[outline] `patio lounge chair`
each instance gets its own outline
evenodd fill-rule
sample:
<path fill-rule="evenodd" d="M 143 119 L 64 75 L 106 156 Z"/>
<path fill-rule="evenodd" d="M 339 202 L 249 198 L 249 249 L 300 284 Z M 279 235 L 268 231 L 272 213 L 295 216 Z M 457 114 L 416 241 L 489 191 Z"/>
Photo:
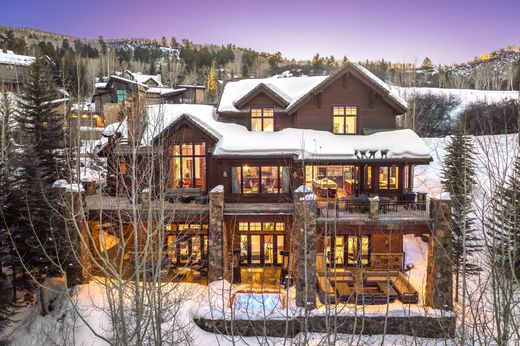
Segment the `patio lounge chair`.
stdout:
<path fill-rule="evenodd" d="M 392 281 L 393 285 L 399 296 L 399 299 L 405 304 L 418 304 L 418 293 L 408 281 L 401 272 L 398 272 L 397 276 L 394 276 Z"/>

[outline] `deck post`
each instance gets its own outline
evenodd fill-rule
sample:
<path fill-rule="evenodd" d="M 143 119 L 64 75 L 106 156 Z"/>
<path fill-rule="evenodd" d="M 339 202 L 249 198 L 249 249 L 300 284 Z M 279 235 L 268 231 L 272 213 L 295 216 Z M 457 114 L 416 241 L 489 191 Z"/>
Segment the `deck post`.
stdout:
<path fill-rule="evenodd" d="M 209 194 L 209 223 L 208 246 L 208 283 L 215 281 L 225 279 L 225 246 L 226 242 L 224 228 L 224 189 L 222 185 L 219 185 L 212 189 Z"/>
<path fill-rule="evenodd" d="M 378 219 L 379 215 L 378 211 L 379 209 L 379 198 L 375 197 L 373 198 L 369 198 L 369 218 L 372 219 Z"/>
<path fill-rule="evenodd" d="M 427 280 L 425 300 L 426 305 L 438 309 L 453 311 L 453 283 L 451 258 L 452 246 L 452 229 L 451 206 L 450 200 L 442 199 L 431 199 L 431 215 L 433 219 L 433 224 L 432 233 L 429 239 L 428 248 Z"/>
<path fill-rule="evenodd" d="M 311 310 L 316 308 L 316 299 L 317 295 L 316 288 L 316 242 L 317 238 L 316 221 L 316 201 L 308 198 L 308 194 L 299 192 L 295 192 L 294 197 L 294 219 L 291 242 L 294 244 L 295 255 L 293 265 L 293 276 L 295 280 L 296 290 L 296 305 Z"/>

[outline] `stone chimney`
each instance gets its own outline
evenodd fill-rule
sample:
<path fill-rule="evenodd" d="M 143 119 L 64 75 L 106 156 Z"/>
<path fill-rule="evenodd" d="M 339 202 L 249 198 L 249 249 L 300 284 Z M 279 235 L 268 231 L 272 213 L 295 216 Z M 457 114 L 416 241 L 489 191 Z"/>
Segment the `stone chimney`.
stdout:
<path fill-rule="evenodd" d="M 143 129 L 145 121 L 146 111 L 146 98 L 144 92 L 141 91 L 137 85 L 137 90 L 132 92 L 128 99 L 127 103 L 124 106 L 123 111 L 127 118 L 128 141 L 130 145 L 137 144 L 140 142 Z"/>

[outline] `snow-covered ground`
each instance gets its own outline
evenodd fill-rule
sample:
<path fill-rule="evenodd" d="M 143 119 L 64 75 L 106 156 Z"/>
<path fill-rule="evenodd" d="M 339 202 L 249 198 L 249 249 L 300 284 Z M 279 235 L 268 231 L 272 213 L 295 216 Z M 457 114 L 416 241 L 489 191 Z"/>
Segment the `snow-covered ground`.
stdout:
<path fill-rule="evenodd" d="M 421 88 L 391 86 L 391 88 L 395 93 L 408 102 L 417 95 L 455 96 L 461 103 L 453 109 L 450 116 L 454 119 L 472 103 L 481 102 L 492 104 L 511 99 L 519 100 L 519 95 L 518 91 L 504 91 L 465 89 L 432 88 L 421 87 Z"/>
<path fill-rule="evenodd" d="M 65 294 L 53 293 L 53 311 L 45 317 L 40 316 L 38 308 L 22 310 L 18 317 L 24 321 L 9 329 L 5 336 L 13 340 L 13 345 L 27 346 L 51 344 L 53 342 L 66 345 L 73 344 L 72 339 L 79 345 L 107 345 L 102 339 L 95 337 L 94 332 L 107 336 L 111 328 L 110 319 L 106 312 L 106 294 L 100 278 L 78 288 L 75 298 L 71 301 L 77 303 L 75 313 L 71 302 Z M 196 345 L 229 344 L 242 345 L 265 344 L 284 344 L 287 340 L 277 338 L 231 337 L 207 333 L 196 326 L 192 319 L 197 316 L 212 316 L 216 318 L 232 314 L 234 290 L 229 284 L 221 281 L 207 286 L 186 283 L 178 284 L 166 284 L 166 289 L 172 290 L 183 297 L 174 322 L 189 330 L 190 344 Z M 496 184 L 501 184 L 510 168 L 514 158 L 519 152 L 517 135 L 473 137 L 473 141 L 476 152 L 474 158 L 477 165 L 477 183 L 475 206 L 477 211 L 483 210 Z M 428 166 L 418 167 L 415 172 L 415 184 L 417 189 L 426 192 L 431 196 L 438 196 L 442 191 L 441 176 L 442 164 L 449 138 L 431 138 L 424 141 L 432 150 L 433 162 Z M 415 265 L 409 274 L 410 281 L 419 291 L 421 299 L 424 294 L 424 287 L 427 259 L 427 245 L 419 238 L 407 235 L 404 242 L 405 262 Z M 336 344 L 341 345 L 357 344 L 362 345 L 451 345 L 451 341 L 417 338 L 406 336 L 369 336 L 337 335 Z M 297 315 L 301 312 L 294 305 L 294 288 L 281 295 L 282 304 L 275 304 L 269 309 L 270 317 L 279 318 L 289 315 Z M 405 314 L 436 314 L 435 310 L 428 310 L 420 305 L 408 311 L 401 303 L 391 303 L 389 307 L 389 314 L 401 316 Z M 486 279 L 487 271 L 468 281 L 470 294 L 479 294 L 482 300 L 486 301 L 487 292 L 482 288 Z M 386 306 L 368 306 L 363 310 L 366 315 L 386 313 Z M 307 342 L 311 345 L 320 345 L 327 335 L 312 334 Z M 244 309 L 233 310 L 234 317 L 251 317 L 252 310 Z M 345 304 L 339 307 L 342 314 L 361 313 L 355 310 L 354 306 Z M 324 313 L 325 308 L 322 304 L 312 313 L 318 315 Z M 288 342 L 296 344 L 302 340 L 300 335 Z M 174 323 L 170 321 L 162 324 L 166 327 Z M 490 320 L 482 317 L 487 325 Z M 476 261 L 484 261 L 484 258 L 476 258 Z M 483 308 L 489 308 L 484 301 Z"/>

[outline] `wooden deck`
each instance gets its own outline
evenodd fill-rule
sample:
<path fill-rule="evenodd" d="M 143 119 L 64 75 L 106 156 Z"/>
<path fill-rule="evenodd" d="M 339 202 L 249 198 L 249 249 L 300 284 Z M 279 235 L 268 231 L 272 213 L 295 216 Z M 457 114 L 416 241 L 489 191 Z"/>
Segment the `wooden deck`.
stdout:
<path fill-rule="evenodd" d="M 133 210 L 134 206 L 128 198 L 122 197 L 109 196 L 98 192 L 94 195 L 90 195 L 86 196 L 86 202 L 87 210 L 92 211 L 109 211 L 120 210 L 129 211 Z M 204 214 L 209 212 L 209 204 L 183 203 L 172 203 L 157 199 L 152 201 L 149 203 L 139 203 L 135 205 L 141 210 L 147 210 L 150 208 L 154 211 L 177 212 L 181 213 Z"/>
<path fill-rule="evenodd" d="M 224 207 L 224 215 L 246 215 L 250 214 L 261 215 L 292 215 L 294 210 L 294 203 L 226 203 Z"/>

